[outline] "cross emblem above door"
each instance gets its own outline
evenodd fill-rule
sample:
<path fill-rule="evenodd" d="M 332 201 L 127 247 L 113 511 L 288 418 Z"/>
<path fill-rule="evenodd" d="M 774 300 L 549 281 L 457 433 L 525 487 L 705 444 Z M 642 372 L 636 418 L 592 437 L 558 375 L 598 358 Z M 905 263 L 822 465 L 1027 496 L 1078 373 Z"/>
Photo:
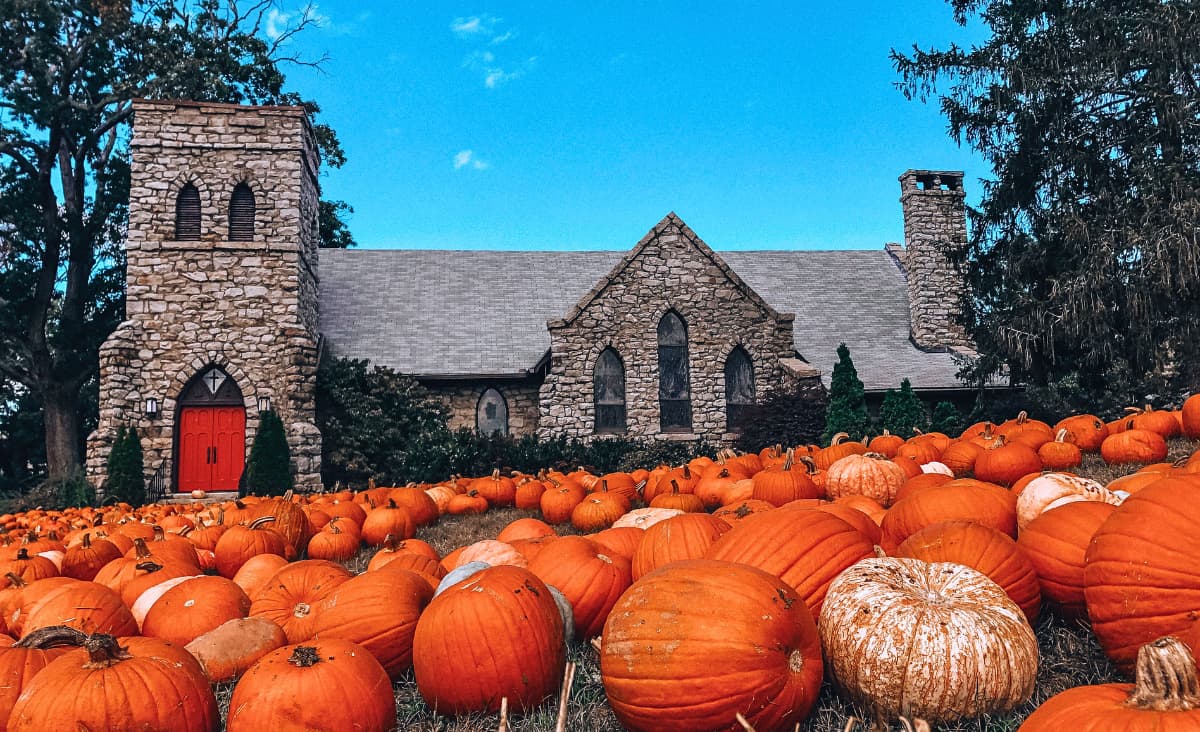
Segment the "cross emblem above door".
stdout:
<path fill-rule="evenodd" d="M 227 377 L 220 369 L 214 368 L 203 377 L 203 381 L 211 394 L 215 395 L 222 384 L 226 381 Z"/>

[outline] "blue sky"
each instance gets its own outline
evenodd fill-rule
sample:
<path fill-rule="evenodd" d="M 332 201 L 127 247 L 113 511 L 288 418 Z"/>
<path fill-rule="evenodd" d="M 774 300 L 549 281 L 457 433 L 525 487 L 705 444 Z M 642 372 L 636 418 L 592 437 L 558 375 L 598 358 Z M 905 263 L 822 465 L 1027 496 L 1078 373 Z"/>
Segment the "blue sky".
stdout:
<path fill-rule="evenodd" d="M 970 42 L 979 32 L 954 25 L 948 5 L 940 0 L 842 3 L 518 2 L 356 2 L 322 0 L 316 9 L 321 25 L 291 43 L 303 56 L 329 55 L 321 73 L 292 67 L 289 85 L 323 105 L 322 119 L 338 131 L 349 162 L 324 174 L 325 193 L 355 207 L 350 227 L 363 248 L 627 249 L 669 211 L 675 211 L 714 249 L 800 249 L 877 248 L 903 236 L 897 176 L 907 168 L 965 169 L 969 201 L 977 199 L 986 168 L 970 150 L 956 146 L 935 103 L 909 102 L 897 91 L 888 49 Z M 287 5 L 270 18 L 268 32 L 286 22 Z"/>

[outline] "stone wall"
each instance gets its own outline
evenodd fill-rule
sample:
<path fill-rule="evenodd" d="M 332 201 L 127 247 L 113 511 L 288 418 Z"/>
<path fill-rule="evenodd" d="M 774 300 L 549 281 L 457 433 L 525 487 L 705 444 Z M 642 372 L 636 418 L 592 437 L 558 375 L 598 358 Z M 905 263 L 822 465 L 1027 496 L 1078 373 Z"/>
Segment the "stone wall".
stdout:
<path fill-rule="evenodd" d="M 929 349 L 948 348 L 970 348 L 970 343 L 956 318 L 961 309 L 960 299 L 964 290 L 963 279 L 947 256 L 949 252 L 963 249 L 967 243 L 965 197 L 962 171 L 909 170 L 900 176 L 905 238 L 905 249 L 902 260 L 907 276 L 912 339 L 920 347 Z"/>
<path fill-rule="evenodd" d="M 298 487 L 307 490 L 320 487 L 320 435 L 315 425 L 314 396 L 317 361 L 318 157 L 310 125 L 302 108 L 182 103 L 139 102 L 135 106 L 129 218 L 126 319 L 101 348 L 100 424 L 88 440 L 89 479 L 101 487 L 112 440 L 119 425 L 134 426 L 142 439 L 148 477 L 161 468 L 170 485 L 174 486 L 177 398 L 190 379 L 209 366 L 221 367 L 237 382 L 246 403 L 246 454 L 258 427 L 258 398 L 268 396 L 286 426 Z M 255 233 L 252 241 L 228 241 L 228 206 L 233 187 L 242 182 L 247 182 L 255 196 Z M 175 201 L 181 187 L 190 182 L 200 191 L 202 234 L 197 241 L 174 240 Z M 162 408 L 157 418 L 146 417 L 144 404 L 147 397 L 157 398 Z"/>
<path fill-rule="evenodd" d="M 486 389 L 495 388 L 503 395 L 508 409 L 509 434 L 517 437 L 535 433 L 538 426 L 540 381 L 505 381 L 481 380 L 480 381 L 422 382 L 424 386 L 441 399 L 450 411 L 448 423 L 452 431 L 461 428 L 476 429 L 476 410 L 480 398 Z"/>
<path fill-rule="evenodd" d="M 703 437 L 712 442 L 728 442 L 734 436 L 727 431 L 724 374 L 725 359 L 736 346 L 743 346 L 752 358 L 757 398 L 762 398 L 770 389 L 794 386 L 798 373 L 784 363 L 794 360 L 793 315 L 777 313 L 732 272 L 724 262 L 673 213 L 665 218 L 563 319 L 549 321 L 552 354 L 549 372 L 540 390 L 539 434 L 587 437 L 594 433 L 593 368 L 600 353 L 611 345 L 624 362 L 627 436 L 640 438 L 693 439 Z M 673 308 L 687 325 L 690 390 L 693 430 L 689 434 L 663 433 L 660 428 L 657 356 L 657 326 L 663 315 Z"/>

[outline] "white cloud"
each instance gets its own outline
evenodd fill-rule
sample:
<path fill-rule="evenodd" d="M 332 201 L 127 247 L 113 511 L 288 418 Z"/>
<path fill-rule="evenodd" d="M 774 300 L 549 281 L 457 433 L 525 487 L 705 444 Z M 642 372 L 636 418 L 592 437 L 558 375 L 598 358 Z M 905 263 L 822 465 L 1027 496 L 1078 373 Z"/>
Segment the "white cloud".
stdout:
<path fill-rule="evenodd" d="M 537 61 L 537 57 L 530 57 L 514 66 L 502 66 L 497 60 L 495 54 L 489 51 L 475 51 L 464 60 L 464 67 L 478 71 L 482 76 L 486 88 L 492 89 L 506 82 L 520 78 L 533 69 Z"/>
<path fill-rule="evenodd" d="M 287 29 L 292 14 L 283 12 L 277 8 L 272 7 L 267 13 L 264 31 L 268 37 L 273 40 L 279 38 Z"/>
<path fill-rule="evenodd" d="M 481 16 L 458 17 L 449 25 L 452 32 L 462 38 L 482 37 L 491 38 L 495 36 L 495 26 L 502 20 L 485 14 Z"/>
<path fill-rule="evenodd" d="M 486 170 L 490 165 L 484 161 L 477 158 L 472 150 L 465 149 L 455 154 L 453 162 L 455 171 L 467 167 L 476 170 Z"/>
<path fill-rule="evenodd" d="M 494 48 L 506 43 L 519 35 L 515 29 L 500 29 L 503 19 L 485 14 L 481 15 L 455 18 L 450 25 L 450 29 L 456 36 L 473 44 L 478 49 L 469 54 L 462 65 L 479 73 L 486 88 L 493 89 L 504 83 L 521 77 L 533 68 L 537 57 L 531 57 L 522 62 L 498 61 L 495 53 L 486 48 Z"/>

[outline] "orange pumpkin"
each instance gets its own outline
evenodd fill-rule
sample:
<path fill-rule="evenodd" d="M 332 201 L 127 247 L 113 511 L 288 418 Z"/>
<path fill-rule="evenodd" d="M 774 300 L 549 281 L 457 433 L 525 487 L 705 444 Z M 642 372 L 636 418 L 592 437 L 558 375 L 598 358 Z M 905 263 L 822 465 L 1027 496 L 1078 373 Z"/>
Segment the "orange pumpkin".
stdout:
<path fill-rule="evenodd" d="M 629 560 L 616 554 L 610 555 L 598 550 L 594 543 L 584 537 L 566 536 L 556 541 L 553 551 L 540 553 L 529 562 L 529 570 L 549 585 L 558 589 L 570 603 L 573 613 L 575 638 L 590 638 L 599 634 L 609 613 L 621 595 L 632 582 Z"/>
<path fill-rule="evenodd" d="M 823 673 L 820 644 L 812 615 L 788 585 L 766 572 L 742 565 L 706 560 L 687 560 L 663 566 L 639 580 L 621 598 L 604 629 L 600 658 L 601 677 L 611 706 L 621 724 L 632 732 L 687 732 L 735 728 L 734 716 L 741 713 L 751 727 L 763 730 L 791 729 L 808 715 L 820 689 Z"/>
<path fill-rule="evenodd" d="M 1200 603 L 1200 521 L 1200 489 L 1179 490 L 1174 486 L 1149 486 L 1127 499 L 1098 529 L 1087 552 L 1084 576 L 1087 605 L 1093 629 L 1106 654 L 1123 669 L 1131 670 L 1140 646 L 1161 636 L 1184 631 L 1195 619 Z"/>
<path fill-rule="evenodd" d="M 156 638 L 133 637 L 118 639 L 110 635 L 99 634 L 89 637 L 82 648 L 75 649 L 54 660 L 29 682 L 14 707 L 6 729 L 11 731 L 36 732 L 59 729 L 169 729 L 184 732 L 211 732 L 220 724 L 216 699 L 197 661 L 183 649 Z"/>
<path fill-rule="evenodd" d="M 862 455 L 851 455 L 843 458 L 832 464 L 827 470 L 826 483 L 826 491 L 829 497 L 835 499 L 850 495 L 862 495 L 873 499 L 885 507 L 890 506 L 906 477 L 900 466 L 879 454 L 867 453 Z"/>
<path fill-rule="evenodd" d="M 230 732 L 260 732 L 265 729 L 286 732 L 315 729 L 352 728 L 366 732 L 384 732 L 395 728 L 396 705 L 390 680 L 377 660 L 359 645 L 339 639 L 325 639 L 301 645 L 284 646 L 263 656 L 242 677 L 233 691 L 226 729 Z"/>
<path fill-rule="evenodd" d="M 1042 513 L 1020 532 L 1017 541 L 1035 568 L 1045 601 L 1063 618 L 1086 618 L 1087 612 L 1084 590 L 1084 578 L 1085 554 L 1095 532 L 1116 509 L 1116 505 L 1100 502 L 1072 502 Z"/>
<path fill-rule="evenodd" d="M 470 711 L 497 711 L 506 696 L 510 709 L 525 710 L 541 704 L 544 698 L 557 690 L 565 665 L 564 626 L 558 607 L 545 583 L 527 570 L 511 566 L 489 567 L 440 592 L 420 616 L 414 637 L 414 669 L 419 692 L 429 706 L 444 714 L 455 715 Z"/>
<path fill-rule="evenodd" d="M 1116 434 L 1110 434 L 1101 445 L 1101 456 L 1107 464 L 1152 463 L 1165 459 L 1169 451 L 1165 439 L 1156 432 L 1140 429 L 1127 429 Z"/>
<path fill-rule="evenodd" d="M 1019 606 L 1031 624 L 1037 618 L 1041 605 L 1041 590 L 1036 572 L 1028 557 L 1012 538 L 992 528 L 965 521 L 951 521 L 932 525 L 914 534 L 900 544 L 893 556 L 919 559 L 929 563 L 950 562 L 967 566 L 982 573 L 1002 587 L 1011 600 Z"/>

